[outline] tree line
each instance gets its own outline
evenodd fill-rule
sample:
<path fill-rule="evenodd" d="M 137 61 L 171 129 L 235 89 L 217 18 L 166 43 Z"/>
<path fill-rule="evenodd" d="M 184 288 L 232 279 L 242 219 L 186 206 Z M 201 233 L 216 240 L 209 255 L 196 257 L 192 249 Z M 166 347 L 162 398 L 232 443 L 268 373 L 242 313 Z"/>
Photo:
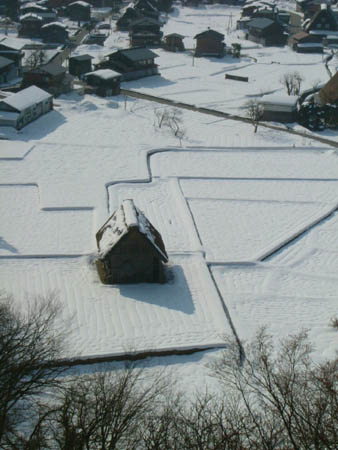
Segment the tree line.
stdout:
<path fill-rule="evenodd" d="M 106 450 L 110 449 L 133 450 L 265 450 L 281 449 L 286 450 L 337 449 L 338 435 L 338 358 L 315 365 L 311 359 L 312 348 L 305 331 L 286 338 L 276 345 L 265 328 L 259 329 L 253 339 L 240 350 L 234 337 L 226 337 L 226 348 L 209 367 L 210 373 L 219 383 L 218 395 L 203 392 L 188 397 L 176 387 L 173 378 L 164 371 L 150 370 L 135 363 L 125 364 L 123 368 L 83 375 L 70 371 L 67 367 L 55 364 L 65 347 L 68 336 L 56 332 L 55 322 L 60 319 L 61 309 L 54 296 L 32 302 L 23 313 L 13 307 L 13 299 L 2 295 L 0 308 L 0 448 L 30 450 Z"/>

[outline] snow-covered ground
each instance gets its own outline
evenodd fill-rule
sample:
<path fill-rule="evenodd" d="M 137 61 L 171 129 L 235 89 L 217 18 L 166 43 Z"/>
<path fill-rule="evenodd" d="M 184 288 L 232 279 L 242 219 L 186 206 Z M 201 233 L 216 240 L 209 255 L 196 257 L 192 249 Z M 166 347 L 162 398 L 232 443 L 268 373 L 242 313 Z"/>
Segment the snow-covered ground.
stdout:
<path fill-rule="evenodd" d="M 61 326 L 67 325 L 71 337 L 67 355 L 74 357 L 104 356 L 136 351 L 221 347 L 224 333 L 232 333 L 227 313 L 240 339 L 249 339 L 260 324 L 267 324 L 276 338 L 306 327 L 316 348 L 315 358 L 332 357 L 338 346 L 337 335 L 328 323 L 338 310 L 338 250 L 336 239 L 338 232 L 338 153 L 307 138 L 262 128 L 255 134 L 252 126 L 191 111 L 182 111 L 182 125 L 186 131 L 181 145 L 168 128 L 157 128 L 155 111 L 164 108 L 161 104 L 121 96 L 106 98 L 71 94 L 56 99 L 54 110 L 18 132 L 7 127 L 0 130 L 12 140 L 0 142 L 0 285 L 12 294 L 19 305 L 26 302 L 29 295 L 57 292 L 64 307 Z M 295 55 L 287 48 L 261 48 L 244 41 L 243 52 L 248 55 L 236 61 L 230 57 L 192 60 L 191 53 L 175 54 L 157 50 L 161 75 L 123 84 L 126 88 L 231 112 L 240 110 L 250 95 L 281 91 L 280 76 L 284 71 L 297 70 L 302 74 L 308 87 L 318 78 L 326 80 L 327 74 L 319 55 Z M 164 285 L 104 286 L 100 284 L 93 262 L 96 232 L 122 200 L 131 197 L 162 235 L 169 257 L 170 282 Z M 227 34 L 230 13 L 239 15 L 237 9 L 215 5 L 204 9 L 182 8 L 170 16 L 164 30 L 165 34 L 175 31 L 187 36 L 186 47 L 193 46 L 193 36 L 209 26 L 225 34 L 227 43 L 238 40 L 236 31 Z M 209 351 L 190 356 L 155 358 L 148 364 L 171 365 L 184 376 L 190 386 L 203 382 L 205 371 L 204 364 L 216 355 Z M 223 75 L 230 69 L 248 75 L 249 83 L 228 82 Z M 113 33 L 106 43 L 105 51 L 124 43 L 125 33 Z M 97 49 L 84 46 L 77 50 L 84 53 Z"/>

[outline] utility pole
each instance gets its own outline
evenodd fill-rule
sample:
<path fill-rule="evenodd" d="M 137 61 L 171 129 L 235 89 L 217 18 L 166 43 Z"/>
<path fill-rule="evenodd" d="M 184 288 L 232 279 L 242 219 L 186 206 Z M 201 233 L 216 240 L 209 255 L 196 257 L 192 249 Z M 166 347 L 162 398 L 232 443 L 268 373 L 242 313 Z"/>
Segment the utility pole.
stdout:
<path fill-rule="evenodd" d="M 233 25 L 232 18 L 232 13 L 231 11 L 228 22 L 227 34 L 229 34 L 232 30 Z"/>

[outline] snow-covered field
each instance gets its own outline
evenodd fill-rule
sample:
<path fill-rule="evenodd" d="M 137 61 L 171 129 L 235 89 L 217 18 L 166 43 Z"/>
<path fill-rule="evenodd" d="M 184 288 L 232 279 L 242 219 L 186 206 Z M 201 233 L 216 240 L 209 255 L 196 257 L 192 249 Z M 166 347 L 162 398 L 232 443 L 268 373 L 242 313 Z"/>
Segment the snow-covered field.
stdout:
<path fill-rule="evenodd" d="M 67 355 L 80 358 L 120 354 L 126 351 L 139 351 L 221 347 L 224 333 L 232 333 L 227 313 L 240 339 L 250 338 L 259 325 L 267 324 L 275 338 L 307 328 L 316 348 L 315 359 L 333 356 L 338 347 L 337 333 L 329 326 L 330 320 L 338 311 L 338 212 L 338 153 L 307 138 L 261 128 L 254 134 L 250 125 L 187 111 L 181 113 L 186 133 L 181 145 L 168 129 L 155 127 L 155 111 L 164 107 L 159 104 L 120 96 L 108 98 L 72 94 L 56 99 L 54 110 L 21 130 L 2 129 L 12 140 L 0 142 L 0 285 L 13 295 L 17 304 L 25 304 L 29 295 L 57 292 L 64 308 L 60 326 L 66 324 L 71 336 Z M 279 79 L 284 70 L 297 70 L 304 75 L 306 88 L 319 78 L 325 82 L 327 75 L 320 55 L 295 55 L 287 48 L 259 48 L 245 41 L 242 50 L 247 55 L 237 61 L 228 56 L 221 59 L 192 59 L 191 54 L 171 54 L 157 49 L 161 75 L 123 84 L 126 88 L 231 112 L 239 111 L 251 95 L 282 90 Z M 105 286 L 100 284 L 94 265 L 95 233 L 125 198 L 132 198 L 162 235 L 169 257 L 170 282 L 164 285 Z M 182 8 L 169 17 L 164 33 L 177 32 L 187 36 L 186 46 L 192 48 L 194 35 L 208 26 L 226 34 L 226 42 L 238 42 L 237 31 L 227 32 L 230 12 L 234 19 L 239 10 L 215 5 L 204 9 Z M 206 351 L 198 355 L 153 359 L 154 364 L 174 364 L 190 380 L 204 376 L 204 363 L 214 355 Z M 230 69 L 248 75 L 250 83 L 228 82 L 223 75 Z M 112 33 L 103 51 L 123 45 L 126 33 Z M 96 51 L 96 47 L 81 46 L 77 52 Z"/>

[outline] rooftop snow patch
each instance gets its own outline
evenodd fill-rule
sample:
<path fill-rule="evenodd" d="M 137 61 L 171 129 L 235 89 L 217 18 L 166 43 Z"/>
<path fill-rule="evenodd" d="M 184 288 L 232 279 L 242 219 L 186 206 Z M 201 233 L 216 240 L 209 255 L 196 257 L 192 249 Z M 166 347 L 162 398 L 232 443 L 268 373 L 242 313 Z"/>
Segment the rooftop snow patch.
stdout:
<path fill-rule="evenodd" d="M 262 97 L 261 103 L 264 104 L 270 104 L 279 105 L 292 106 L 296 105 L 298 98 L 298 96 L 290 96 L 284 95 L 286 96 L 273 94 L 271 95 L 267 95 Z"/>
<path fill-rule="evenodd" d="M 88 3 L 80 0 L 78 1 L 76 1 L 69 4 L 69 6 L 78 5 L 85 7 L 89 7 L 92 6 Z"/>
<path fill-rule="evenodd" d="M 99 78 L 106 80 L 112 79 L 117 77 L 121 77 L 121 74 L 117 72 L 110 69 L 101 69 L 99 70 L 87 73 L 85 76 L 92 75 L 94 75 L 98 77 Z"/>
<path fill-rule="evenodd" d="M 58 26 L 58 27 L 66 29 L 67 27 L 66 25 L 60 22 L 50 22 L 50 23 L 43 25 L 42 29 L 43 28 L 46 29 L 46 28 L 54 26 Z"/>

